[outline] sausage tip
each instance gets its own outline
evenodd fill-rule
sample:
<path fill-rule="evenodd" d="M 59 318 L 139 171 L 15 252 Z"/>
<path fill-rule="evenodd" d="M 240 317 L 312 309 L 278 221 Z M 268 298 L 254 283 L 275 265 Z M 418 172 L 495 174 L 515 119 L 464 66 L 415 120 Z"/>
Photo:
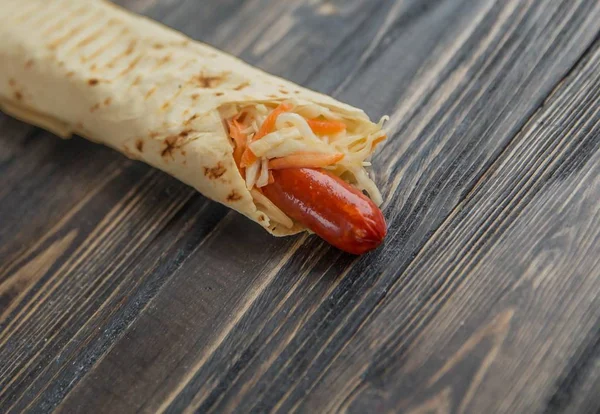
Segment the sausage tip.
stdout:
<path fill-rule="evenodd" d="M 264 194 L 288 216 L 304 225 L 326 241 L 339 249 L 352 254 L 359 255 L 377 248 L 383 241 L 387 233 L 387 226 L 382 212 L 372 201 L 361 192 L 338 177 L 326 171 L 306 168 L 292 168 L 273 171 L 274 183 L 263 187 Z"/>
<path fill-rule="evenodd" d="M 387 226 L 385 220 L 381 211 L 377 209 L 377 214 L 372 218 L 365 220 L 364 227 L 356 228 L 353 235 L 347 238 L 346 239 L 346 243 L 342 246 L 338 246 L 334 243 L 337 247 L 351 254 L 360 255 L 376 249 L 382 244 L 387 234 Z"/>

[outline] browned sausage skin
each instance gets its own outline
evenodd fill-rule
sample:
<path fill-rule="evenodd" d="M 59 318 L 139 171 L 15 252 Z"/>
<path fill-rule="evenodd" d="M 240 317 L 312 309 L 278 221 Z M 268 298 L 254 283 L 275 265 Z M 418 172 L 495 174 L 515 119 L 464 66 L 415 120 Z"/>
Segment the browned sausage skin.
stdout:
<path fill-rule="evenodd" d="M 262 188 L 263 194 L 292 219 L 300 223 L 334 246 L 349 253 L 359 255 L 374 249 L 381 244 L 387 232 L 384 216 L 378 207 L 365 195 L 338 177 L 322 169 L 298 168 L 272 170 L 275 182 Z"/>

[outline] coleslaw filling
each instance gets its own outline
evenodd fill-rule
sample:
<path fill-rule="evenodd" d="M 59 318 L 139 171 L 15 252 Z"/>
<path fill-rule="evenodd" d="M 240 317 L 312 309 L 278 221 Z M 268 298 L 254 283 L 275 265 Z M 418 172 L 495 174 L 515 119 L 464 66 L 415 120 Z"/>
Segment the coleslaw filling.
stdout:
<path fill-rule="evenodd" d="M 227 126 L 234 150 L 234 157 L 239 169 L 254 200 L 271 219 L 287 228 L 293 227 L 293 221 L 263 195 L 260 189 L 273 182 L 270 170 L 286 168 L 323 168 L 342 178 L 360 190 L 366 192 L 378 207 L 382 202 L 381 194 L 365 169 L 371 165 L 368 160 L 378 144 L 387 138 L 382 128 L 388 117 L 383 117 L 377 124 L 358 122 L 340 115 L 325 107 L 315 104 L 302 105 L 291 102 L 285 102 L 280 104 L 228 105 L 221 109 L 221 114 Z"/>

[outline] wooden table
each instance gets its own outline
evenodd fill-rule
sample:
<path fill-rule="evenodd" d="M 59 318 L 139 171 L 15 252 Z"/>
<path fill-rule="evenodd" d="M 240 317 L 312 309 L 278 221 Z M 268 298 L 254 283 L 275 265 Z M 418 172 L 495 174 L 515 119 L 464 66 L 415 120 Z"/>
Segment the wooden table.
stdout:
<path fill-rule="evenodd" d="M 209 0 L 124 0 L 120 3 L 238 56 L 262 68 L 365 109 L 374 119 L 389 113 L 391 138 L 377 154 L 375 172 L 383 191 L 390 234 L 384 247 L 361 258 L 345 255 L 312 237 L 273 238 L 239 215 L 209 201 L 169 176 L 80 138 L 68 141 L 0 115 L 0 412 L 20 412 L 117 413 L 195 410 L 202 412 L 466 412 L 476 413 L 597 412 L 600 408 L 600 3 L 596 0 Z"/>

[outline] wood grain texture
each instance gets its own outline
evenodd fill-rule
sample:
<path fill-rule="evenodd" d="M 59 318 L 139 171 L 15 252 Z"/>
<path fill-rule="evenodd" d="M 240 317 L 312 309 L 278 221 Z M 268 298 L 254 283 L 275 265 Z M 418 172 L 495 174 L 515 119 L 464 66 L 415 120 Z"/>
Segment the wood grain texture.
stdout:
<path fill-rule="evenodd" d="M 354 339 L 339 356 L 339 361 L 370 361 L 360 368 L 364 380 L 348 393 L 343 403 L 353 412 L 375 405 L 404 412 L 417 412 L 425 406 L 448 404 L 455 412 L 540 412 L 547 408 L 553 411 L 568 407 L 569 399 L 600 357 L 599 327 L 600 283 L 598 267 L 600 230 L 600 182 L 598 178 L 600 155 L 600 52 L 596 48 L 555 92 L 463 202 L 445 222 L 402 275 L 402 281 L 392 289 Z M 346 364 L 330 366 L 314 389 L 326 389 L 338 378 L 339 370 L 350 368 Z M 317 390 L 313 398 L 323 404 L 325 396 Z M 420 299 L 417 303 L 410 293 L 419 291 Z"/>
<path fill-rule="evenodd" d="M 599 52 L 594 42 L 600 29 L 600 6 L 595 0 L 533 1 L 468 0 L 406 1 L 246 1 L 128 0 L 121 3 L 237 55 L 258 66 L 361 107 L 374 117 L 390 112 L 393 137 L 377 155 L 376 175 L 386 197 L 385 212 L 391 226 L 385 247 L 362 258 L 349 257 L 310 237 L 274 239 L 246 219 L 206 200 L 169 177 L 82 140 L 63 141 L 5 117 L 0 117 L 0 170 L 5 183 L 0 190 L 0 411 L 125 412 L 188 411 L 213 412 L 370 412 L 374 411 L 423 412 L 592 412 L 598 409 L 599 305 L 597 258 L 600 145 L 598 126 Z"/>

